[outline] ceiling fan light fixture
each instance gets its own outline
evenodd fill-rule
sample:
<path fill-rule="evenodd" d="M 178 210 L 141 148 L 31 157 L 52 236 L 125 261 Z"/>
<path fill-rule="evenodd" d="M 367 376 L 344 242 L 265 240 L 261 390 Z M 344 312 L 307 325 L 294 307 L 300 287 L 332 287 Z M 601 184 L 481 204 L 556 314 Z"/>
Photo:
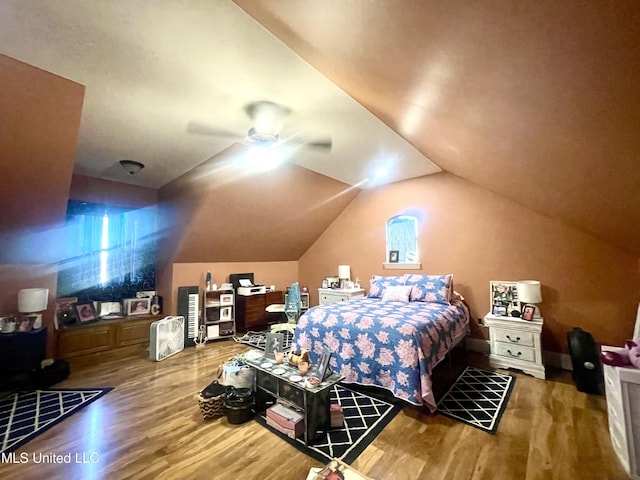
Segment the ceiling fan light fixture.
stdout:
<path fill-rule="evenodd" d="M 253 171 L 271 171 L 281 164 L 284 160 L 284 156 L 282 152 L 277 149 L 270 149 L 257 145 L 250 148 L 246 153 L 244 158 L 245 162 L 250 168 Z"/>
<path fill-rule="evenodd" d="M 145 167 L 143 163 L 131 160 L 119 160 L 121 165 L 129 174 L 133 175 L 137 173 Z"/>

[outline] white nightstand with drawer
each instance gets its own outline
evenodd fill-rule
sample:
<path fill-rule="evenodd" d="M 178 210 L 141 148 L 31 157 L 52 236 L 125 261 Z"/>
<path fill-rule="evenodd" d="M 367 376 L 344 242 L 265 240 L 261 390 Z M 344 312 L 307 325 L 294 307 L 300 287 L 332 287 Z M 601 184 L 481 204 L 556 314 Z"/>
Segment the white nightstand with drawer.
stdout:
<path fill-rule="evenodd" d="M 529 321 L 514 317 L 498 316 L 487 314 L 484 318 L 485 324 L 490 328 L 491 353 L 489 358 L 491 366 L 498 368 L 512 368 L 519 369 L 526 373 L 545 380 L 545 369 L 542 359 L 541 336 L 543 324 L 543 319 L 536 319 Z"/>
<path fill-rule="evenodd" d="M 332 303 L 336 302 L 349 301 L 356 298 L 364 297 L 365 293 L 364 289 L 340 289 L 318 288 L 319 296 L 319 303 L 320 305 Z"/>

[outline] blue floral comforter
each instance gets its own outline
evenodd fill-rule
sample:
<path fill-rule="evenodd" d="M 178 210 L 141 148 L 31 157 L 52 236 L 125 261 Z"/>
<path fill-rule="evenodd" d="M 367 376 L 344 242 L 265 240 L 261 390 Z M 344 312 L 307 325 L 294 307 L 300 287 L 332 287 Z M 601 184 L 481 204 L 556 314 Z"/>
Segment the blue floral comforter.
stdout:
<path fill-rule="evenodd" d="M 436 408 L 430 375 L 433 368 L 443 359 L 457 337 L 467 332 L 469 323 L 469 312 L 463 302 L 457 300 L 449 304 L 425 302 L 389 302 L 371 298 L 363 298 L 345 302 L 340 302 L 312 307 L 298 321 L 292 344 L 292 350 L 308 349 L 310 353 L 312 362 L 316 363 L 325 346 L 332 352 L 330 363 L 332 369 L 345 377 L 344 382 L 379 386 L 391 391 L 397 397 L 416 405 L 425 405 L 433 412 Z"/>

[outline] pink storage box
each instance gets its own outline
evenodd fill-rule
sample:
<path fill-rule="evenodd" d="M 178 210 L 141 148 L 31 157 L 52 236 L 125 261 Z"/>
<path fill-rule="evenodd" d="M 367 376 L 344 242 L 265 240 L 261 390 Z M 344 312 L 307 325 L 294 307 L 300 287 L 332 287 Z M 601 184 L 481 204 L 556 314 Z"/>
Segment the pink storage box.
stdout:
<path fill-rule="evenodd" d="M 297 411 L 280 404 L 275 404 L 266 410 L 266 424 L 294 439 L 304 434 L 305 426 L 303 415 Z"/>
<path fill-rule="evenodd" d="M 344 422 L 344 417 L 343 413 L 342 408 L 339 404 L 335 403 L 331 403 L 330 408 L 330 423 L 332 428 L 342 427 Z"/>

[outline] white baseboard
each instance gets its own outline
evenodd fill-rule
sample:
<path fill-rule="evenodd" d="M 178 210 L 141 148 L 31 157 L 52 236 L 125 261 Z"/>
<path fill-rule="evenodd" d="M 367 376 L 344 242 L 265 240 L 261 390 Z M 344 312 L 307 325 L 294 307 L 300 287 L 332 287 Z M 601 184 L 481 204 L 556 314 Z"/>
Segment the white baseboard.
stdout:
<path fill-rule="evenodd" d="M 572 369 L 571 355 L 557 352 L 543 351 L 545 366 L 557 368 L 571 371 Z M 464 346 L 465 350 L 477 352 L 487 355 L 489 355 L 491 349 L 489 340 L 470 337 L 466 337 Z"/>

